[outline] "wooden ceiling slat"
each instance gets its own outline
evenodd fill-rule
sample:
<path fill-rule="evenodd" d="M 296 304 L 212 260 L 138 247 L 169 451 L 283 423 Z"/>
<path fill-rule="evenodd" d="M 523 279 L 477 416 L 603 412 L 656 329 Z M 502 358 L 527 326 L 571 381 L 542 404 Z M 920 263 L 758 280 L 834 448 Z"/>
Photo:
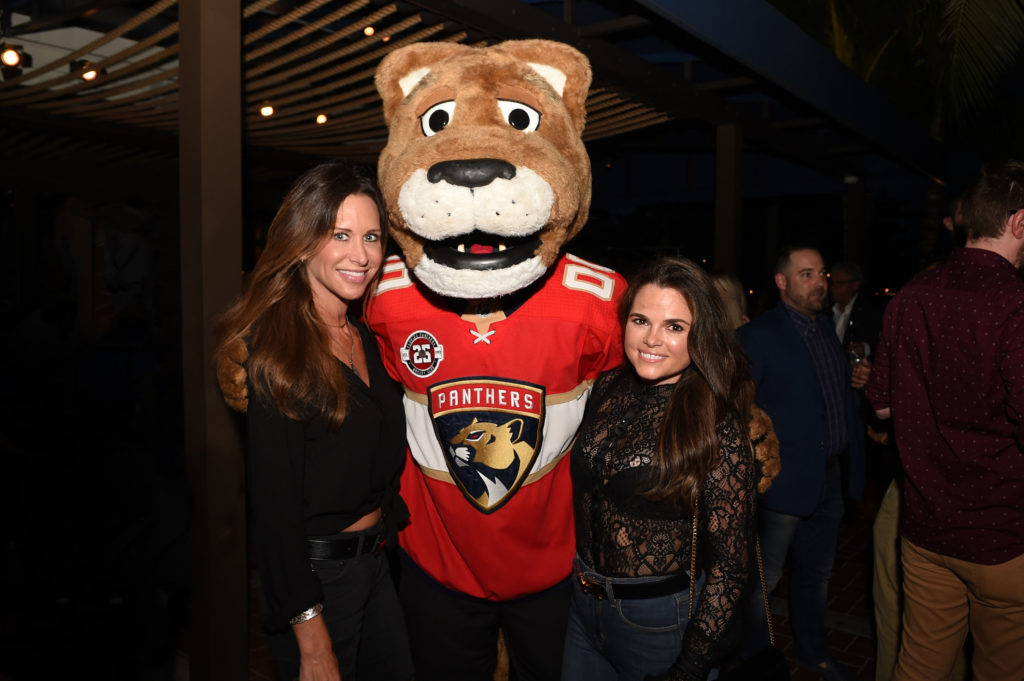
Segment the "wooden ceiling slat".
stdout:
<path fill-rule="evenodd" d="M 154 88 L 129 99 L 115 100 L 103 100 L 68 109 L 67 113 L 94 118 L 99 117 L 116 118 L 118 113 L 124 113 L 131 114 L 142 109 L 149 110 L 156 110 L 170 106 L 176 106 L 178 99 L 178 89 L 177 84 L 173 83 L 158 88 Z"/>
<path fill-rule="evenodd" d="M 26 81 L 33 80 L 41 75 L 62 67 L 92 52 L 140 26 L 171 6 L 176 4 L 178 0 L 162 0 L 92 42 L 50 63 L 26 72 L 10 80 L 6 80 L 0 83 L 0 91 L 7 89 Z"/>
<path fill-rule="evenodd" d="M 177 90 L 177 80 L 178 68 L 154 74 L 146 78 L 137 79 L 123 85 L 94 91 L 84 95 L 80 95 L 70 101 L 60 101 L 41 104 L 37 108 L 47 109 L 55 113 L 87 113 L 91 110 L 115 106 L 123 106 L 145 100 L 156 92 Z M 160 55 L 164 57 L 171 57 L 177 53 L 178 46 L 173 46 Z M 168 80 L 173 81 L 160 88 L 149 87 Z M 116 98 L 114 96 L 138 91 L 139 94 Z M 143 70 L 149 66 L 143 66 L 138 70 Z"/>
<path fill-rule="evenodd" d="M 289 109 L 289 114 L 278 119 L 278 113 L 270 120 L 262 118 L 253 122 L 250 131 L 254 132 L 264 130 L 279 132 L 283 130 L 290 132 L 296 126 L 304 127 L 311 124 L 317 113 L 326 113 L 331 117 L 331 110 L 336 110 L 342 104 L 347 102 L 352 109 L 354 101 L 368 103 L 379 99 L 375 86 L 371 83 L 358 87 L 348 88 L 331 99 L 318 99 L 315 106 L 298 109 Z M 377 108 L 375 114 L 382 119 L 381 110 Z M 358 97 L 361 95 L 368 95 L 368 97 Z"/>
<path fill-rule="evenodd" d="M 248 45 L 285 26 L 298 21 L 307 14 L 316 10 L 332 0 L 311 0 L 298 6 L 290 12 L 288 12 L 243 36 L 243 45 Z M 365 6 L 370 0 L 357 0 L 351 3 L 340 11 L 349 11 L 348 8 L 354 6 Z M 273 4 L 268 2 L 264 6 Z"/>
<path fill-rule="evenodd" d="M 96 64 L 96 68 L 106 68 L 109 73 L 104 82 L 124 77 L 143 69 L 150 65 L 176 55 L 178 47 L 175 45 L 165 50 L 137 62 L 132 62 L 125 68 L 113 70 L 113 66 L 179 32 L 176 22 L 157 33 L 131 47 Z M 65 96 L 70 93 L 76 93 L 92 87 L 96 84 L 82 81 L 78 73 L 70 73 L 25 88 L 11 97 L 11 104 L 24 105 L 50 97 Z M 55 93 L 52 88 L 67 81 L 77 81 L 76 85 Z M 176 78 L 177 70 L 173 74 Z"/>
<path fill-rule="evenodd" d="M 407 44 L 427 40 L 469 44 L 469 27 L 478 31 L 471 45 L 483 46 L 509 37 L 476 25 L 464 25 L 439 12 L 440 20 L 427 22 L 427 14 L 400 3 L 376 4 L 371 0 L 312 0 L 288 4 L 283 13 L 276 12 L 276 0 L 260 0 L 244 4 L 242 12 L 248 20 L 263 12 L 274 15 L 243 36 L 245 142 L 263 148 L 317 156 L 375 156 L 385 144 L 387 133 L 373 79 L 380 59 L 388 53 Z M 137 43 L 95 64 L 108 72 L 100 82 L 81 83 L 75 73 L 57 74 L 56 70 L 175 5 L 176 0 L 160 0 L 103 37 L 31 73 L 32 77 L 0 85 L 0 108 L 16 107 L 22 117 L 38 111 L 59 120 L 84 120 L 99 130 L 124 129 L 153 131 L 161 141 L 177 133 L 179 100 L 176 63 L 180 28 L 174 16 L 162 17 L 167 24 Z M 587 101 L 588 119 L 584 139 L 595 139 L 671 119 L 641 99 L 602 82 L 597 74 Z M 142 155 L 122 148 L 94 154 L 113 163 Z M 279 113 L 267 119 L 259 115 L 256 104 L 270 99 Z M 4 140 L 26 149 L 42 145 L 40 139 L 8 137 Z M 312 118 L 323 111 L 329 122 L 317 126 Z M 57 154 L 67 143 L 45 147 L 47 154 Z M 364 38 L 359 32 L 372 23 L 376 34 Z M 165 45 L 153 54 L 132 62 L 141 52 Z M 76 155 L 90 152 L 75 148 Z M 155 151 L 167 158 L 166 150 Z"/>
<path fill-rule="evenodd" d="M 376 62 L 394 48 L 385 47 L 364 55 L 337 67 L 317 72 L 316 77 L 297 81 L 290 81 L 275 88 L 256 94 L 247 93 L 246 101 L 251 104 L 266 99 L 272 100 L 282 105 L 299 101 L 316 98 L 327 92 L 339 90 L 350 84 L 367 80 L 372 82 L 376 67 Z M 439 24 L 421 30 L 398 42 L 395 47 L 424 40 L 437 34 L 445 28 Z M 312 87 L 312 83 L 321 81 L 333 75 L 349 71 L 352 67 L 373 62 L 370 68 L 337 81 L 331 81 L 317 87 Z M 443 39 L 447 41 L 457 42 L 466 37 L 466 33 L 459 33 Z M 285 95 L 289 90 L 297 93 L 292 95 Z M 316 105 L 309 107 L 309 111 L 315 110 Z"/>
<path fill-rule="evenodd" d="M 247 91 L 254 91 L 271 86 L 276 83 L 293 81 L 296 75 L 320 72 L 321 67 L 382 42 L 376 35 L 325 53 L 313 59 L 302 61 L 298 65 L 263 78 L 254 78 L 260 73 L 264 73 L 311 54 L 312 50 L 299 49 L 294 53 L 288 53 L 277 59 L 262 65 L 246 70 Z M 320 46 L 321 49 L 332 43 L 340 41 L 362 31 L 362 21 L 349 27 L 349 29 L 332 34 L 330 41 Z M 398 23 L 404 27 L 410 27 L 422 21 L 420 15 L 416 14 Z M 326 72 L 326 76 L 338 70 L 335 66 Z"/>
<path fill-rule="evenodd" d="M 308 25 L 304 25 L 279 39 L 263 45 L 246 50 L 246 61 L 251 61 L 288 46 L 292 42 L 324 27 L 366 6 L 369 2 L 357 2 L 345 6 Z M 393 3 L 378 10 L 366 18 L 365 21 L 376 22 L 395 12 L 397 8 Z M 332 41 L 327 40 L 323 45 L 319 45 L 320 41 L 302 47 L 298 51 L 307 54 L 323 47 Z M 254 70 L 246 75 L 257 75 L 267 69 Z M 246 45 L 250 45 L 249 36 L 246 36 Z"/>

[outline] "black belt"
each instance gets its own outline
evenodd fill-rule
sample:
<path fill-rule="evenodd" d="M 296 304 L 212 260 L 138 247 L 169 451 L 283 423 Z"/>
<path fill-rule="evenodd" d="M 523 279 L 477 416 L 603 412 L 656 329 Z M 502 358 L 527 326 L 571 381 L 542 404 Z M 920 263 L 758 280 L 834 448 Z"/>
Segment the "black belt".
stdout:
<path fill-rule="evenodd" d="M 307 538 L 308 549 L 310 558 L 320 560 L 344 560 L 368 553 L 379 554 L 384 548 L 386 541 L 384 534 L 374 534 L 332 538 Z"/>
<path fill-rule="evenodd" d="M 612 591 L 616 599 L 644 599 L 664 596 L 680 592 L 689 587 L 690 579 L 688 572 L 683 572 L 658 581 L 631 583 L 612 582 Z M 589 578 L 581 572 L 576 572 L 576 578 L 584 592 L 599 599 L 609 599 L 606 583 Z"/>

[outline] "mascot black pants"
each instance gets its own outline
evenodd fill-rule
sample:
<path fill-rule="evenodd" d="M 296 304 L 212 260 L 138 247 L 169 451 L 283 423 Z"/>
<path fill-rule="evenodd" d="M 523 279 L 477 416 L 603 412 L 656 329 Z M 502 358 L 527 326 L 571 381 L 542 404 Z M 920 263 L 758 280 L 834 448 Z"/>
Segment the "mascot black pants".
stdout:
<path fill-rule="evenodd" d="M 405 612 L 417 681 L 491 681 L 494 677 L 497 655 L 498 630 L 502 631 L 509 652 L 511 675 L 517 681 L 559 681 L 571 588 L 569 580 L 541 593 L 510 601 L 496 602 L 476 598 L 446 589 L 431 579 L 406 557 L 400 562 L 399 597 Z"/>

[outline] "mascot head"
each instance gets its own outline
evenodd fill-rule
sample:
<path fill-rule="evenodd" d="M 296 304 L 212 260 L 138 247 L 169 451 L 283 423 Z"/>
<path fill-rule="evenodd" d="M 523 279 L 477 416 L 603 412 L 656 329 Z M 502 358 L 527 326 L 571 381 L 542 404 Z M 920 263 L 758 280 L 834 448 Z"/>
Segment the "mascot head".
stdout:
<path fill-rule="evenodd" d="M 547 40 L 522 40 L 479 48 L 450 43 L 416 43 L 393 51 L 380 64 L 375 78 L 390 136 L 377 164 L 380 184 L 389 213 L 393 236 L 405 254 L 406 264 L 423 284 L 441 295 L 460 298 L 489 298 L 522 289 L 541 277 L 555 261 L 562 246 L 578 232 L 587 219 L 591 188 L 590 162 L 581 138 L 591 74 L 588 60 L 571 46 Z"/>

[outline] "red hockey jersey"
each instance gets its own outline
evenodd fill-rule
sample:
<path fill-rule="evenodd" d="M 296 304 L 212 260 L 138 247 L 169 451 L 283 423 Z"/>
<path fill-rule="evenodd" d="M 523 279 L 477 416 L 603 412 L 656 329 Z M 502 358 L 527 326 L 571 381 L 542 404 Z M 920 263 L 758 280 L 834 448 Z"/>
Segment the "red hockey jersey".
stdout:
<path fill-rule="evenodd" d="M 423 570 L 446 587 L 480 598 L 505 601 L 553 587 L 570 573 L 574 549 L 571 486 L 567 454 L 580 423 L 593 380 L 601 372 L 622 363 L 622 349 L 617 307 L 625 281 L 615 272 L 567 254 L 562 256 L 547 277 L 520 296 L 480 302 L 443 299 L 413 283 L 403 262 L 397 257 L 388 258 L 380 285 L 367 308 L 367 321 L 378 337 L 384 362 L 391 375 L 403 384 L 409 454 L 401 479 L 401 493 L 411 512 L 410 524 L 400 533 L 400 545 Z"/>

